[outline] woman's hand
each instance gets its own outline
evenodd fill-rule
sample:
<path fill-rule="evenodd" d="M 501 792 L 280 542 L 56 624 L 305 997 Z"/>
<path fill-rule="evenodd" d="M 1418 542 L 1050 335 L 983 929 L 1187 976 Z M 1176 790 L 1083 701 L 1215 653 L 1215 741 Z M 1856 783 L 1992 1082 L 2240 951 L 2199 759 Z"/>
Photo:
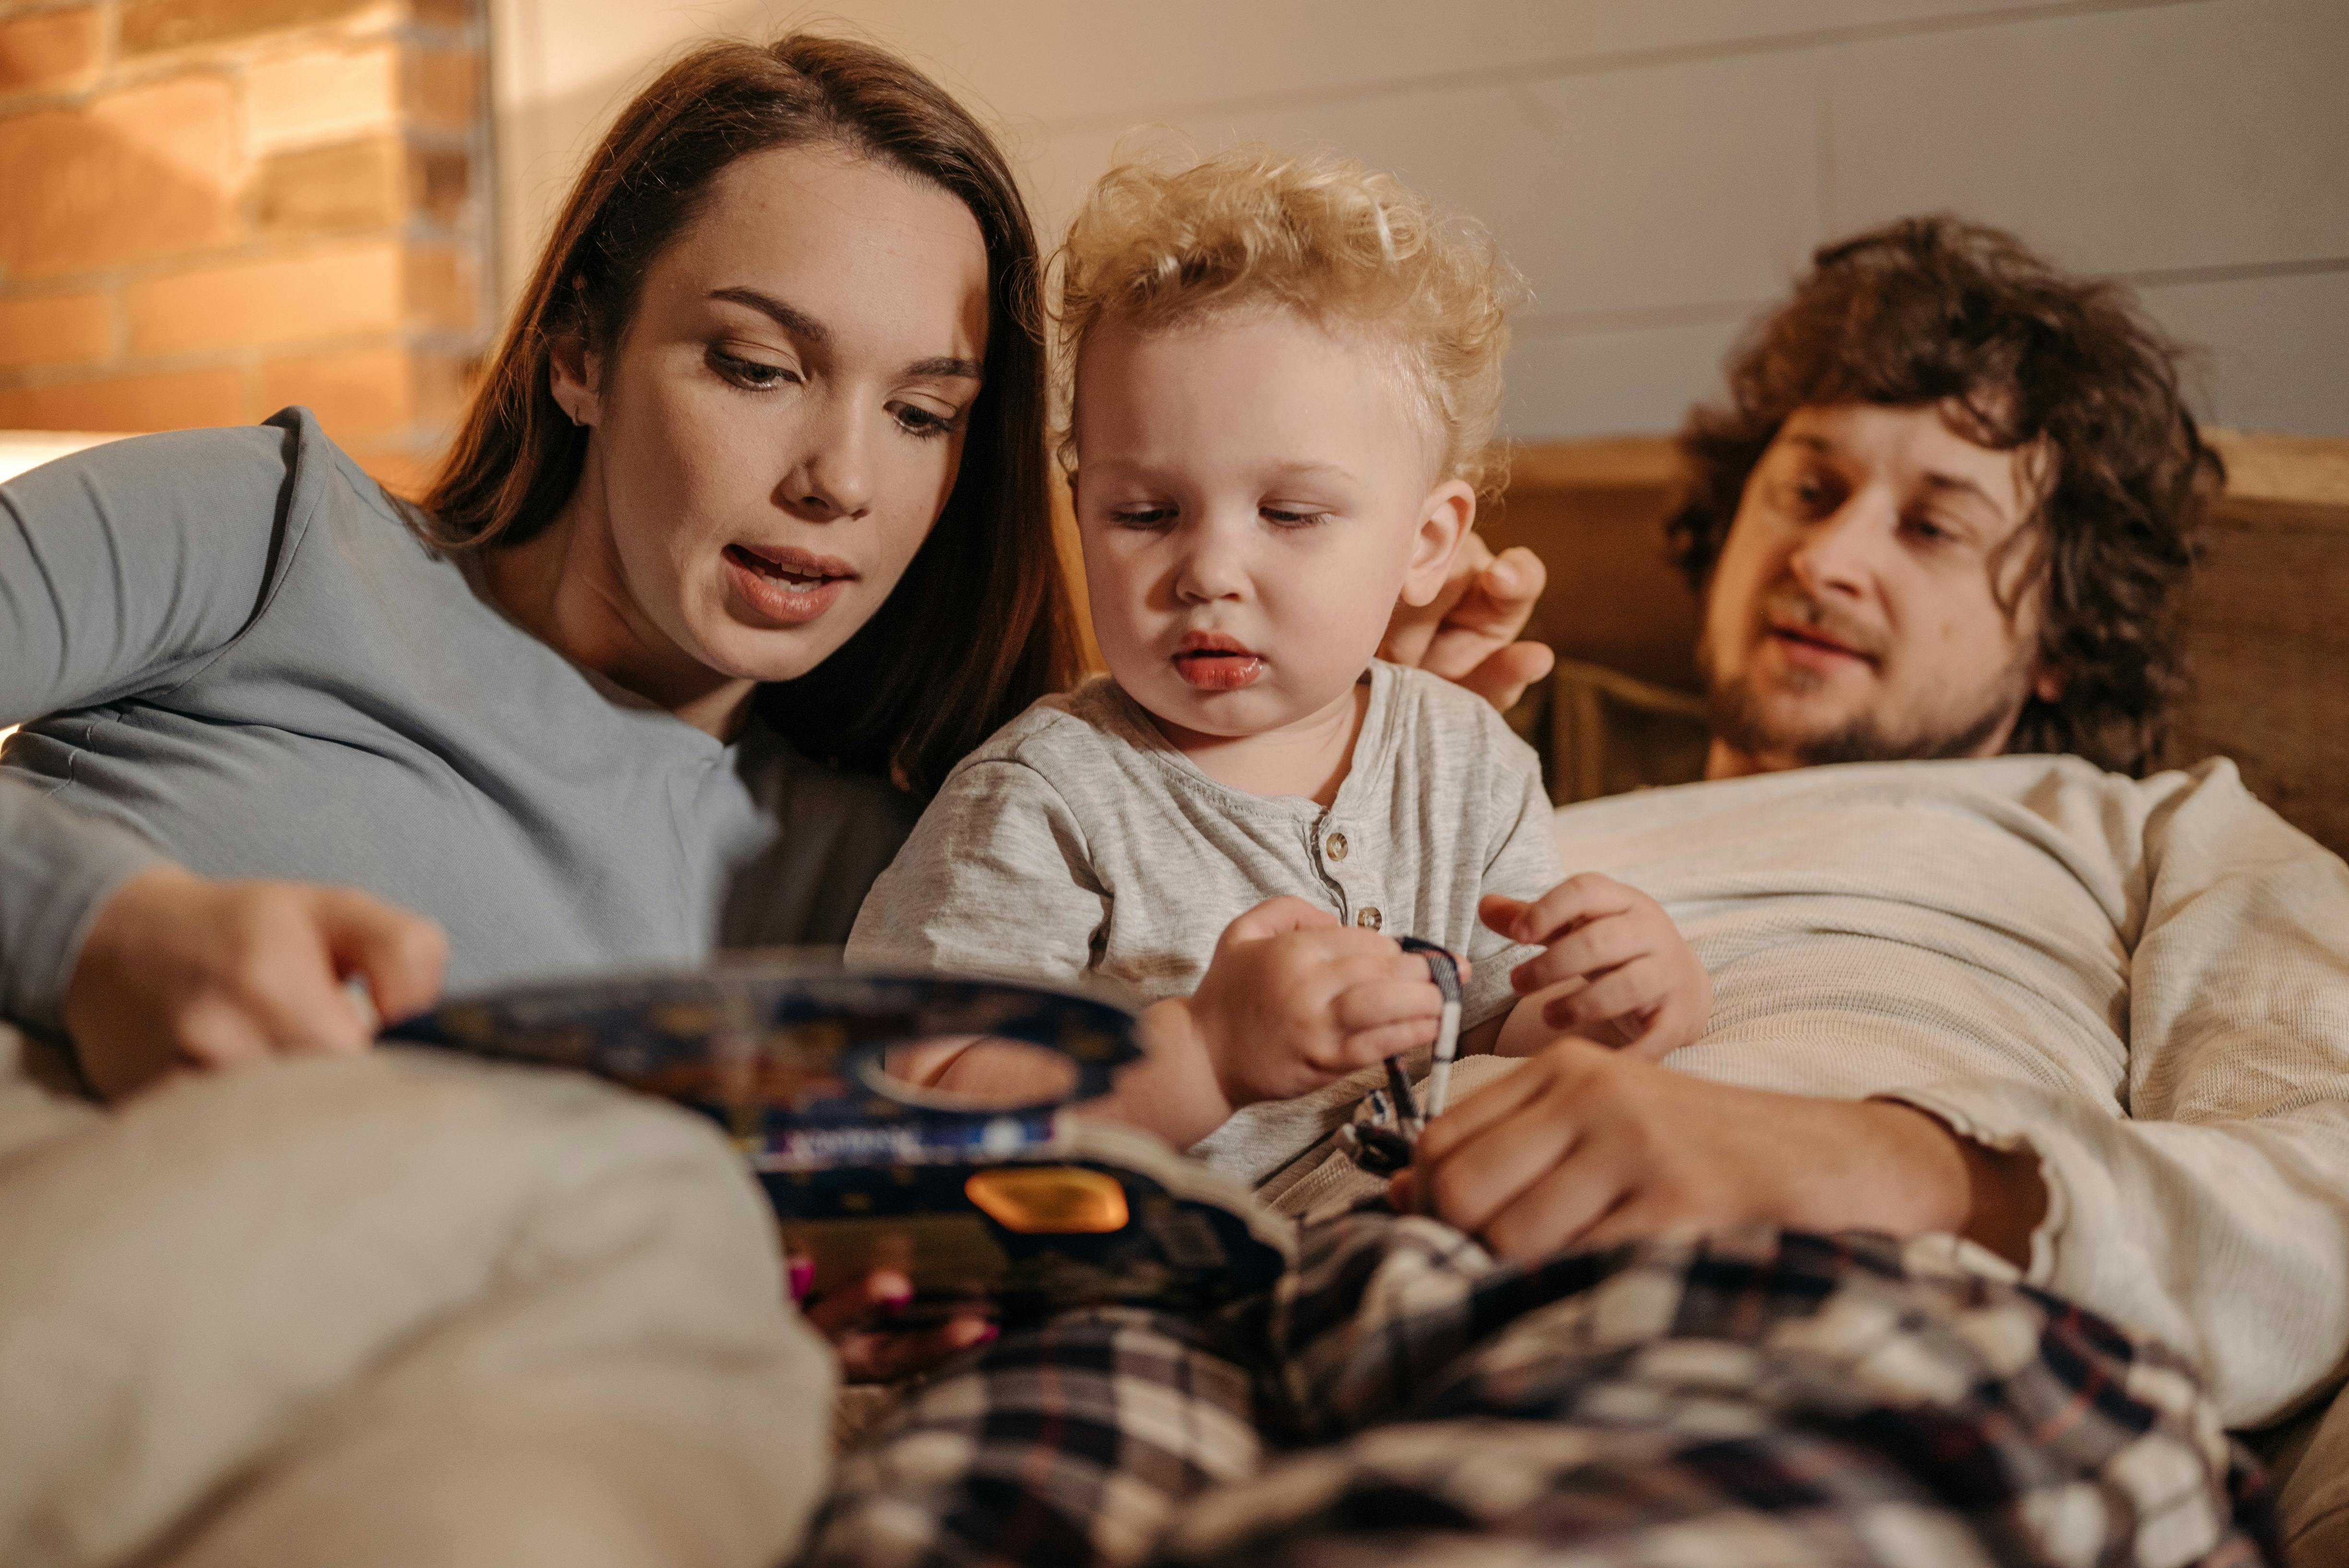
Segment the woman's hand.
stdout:
<path fill-rule="evenodd" d="M 427 1007 L 439 994 L 446 958 L 446 939 L 436 923 L 353 889 L 297 882 L 206 881 L 173 865 L 134 875 L 105 903 L 82 945 L 64 1003 L 64 1020 L 86 1078 L 106 1099 L 119 1098 L 180 1067 L 220 1068 L 286 1051 L 356 1053 L 370 1044 L 372 1030 L 344 985 L 353 976 L 363 980 L 378 1016 L 392 1021 Z"/>
<path fill-rule="evenodd" d="M 892 1329 L 885 1326 L 888 1316 L 912 1300 L 913 1283 L 899 1271 L 882 1269 L 870 1272 L 859 1285 L 800 1301 L 803 1315 L 833 1343 L 841 1359 L 844 1381 L 852 1383 L 887 1382 L 924 1371 L 952 1356 L 996 1338 L 999 1326 L 980 1315 L 965 1314 L 925 1329 Z M 792 1284 L 795 1297 L 803 1295 L 806 1264 L 793 1262 Z"/>
<path fill-rule="evenodd" d="M 1477 693 L 1501 710 L 1514 706 L 1528 685 L 1547 676 L 1556 662 L 1552 651 L 1543 644 L 1517 641 L 1546 584 L 1546 567 L 1536 554 L 1521 545 L 1495 556 L 1473 531 L 1464 538 L 1443 591 L 1426 606 L 1397 605 L 1378 654 L 1392 662 L 1422 667 Z"/>

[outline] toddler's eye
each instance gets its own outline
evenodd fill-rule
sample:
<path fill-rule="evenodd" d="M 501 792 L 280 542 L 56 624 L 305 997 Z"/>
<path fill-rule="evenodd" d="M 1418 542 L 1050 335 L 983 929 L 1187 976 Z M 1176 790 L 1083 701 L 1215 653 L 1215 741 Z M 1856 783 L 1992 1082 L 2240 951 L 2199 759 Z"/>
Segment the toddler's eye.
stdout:
<path fill-rule="evenodd" d="M 1110 514 L 1111 521 L 1121 527 L 1138 528 L 1153 528 L 1164 526 L 1174 520 L 1176 510 L 1169 506 L 1138 507 L 1112 510 Z"/>
<path fill-rule="evenodd" d="M 1278 528 L 1290 529 L 1309 527 L 1324 521 L 1330 516 L 1328 512 L 1274 507 L 1259 508 L 1259 515 Z"/>

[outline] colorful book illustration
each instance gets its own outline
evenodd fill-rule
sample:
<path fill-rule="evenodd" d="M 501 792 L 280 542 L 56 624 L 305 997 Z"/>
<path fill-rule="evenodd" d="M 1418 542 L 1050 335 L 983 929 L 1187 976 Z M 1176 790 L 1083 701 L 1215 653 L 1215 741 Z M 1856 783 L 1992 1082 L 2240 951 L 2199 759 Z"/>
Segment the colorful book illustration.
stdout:
<path fill-rule="evenodd" d="M 1116 1068 L 1139 1057 L 1131 1012 L 1102 995 L 993 979 L 851 970 L 829 952 L 782 951 L 730 957 L 702 968 L 550 980 L 458 999 L 386 1031 L 385 1040 L 451 1048 L 496 1058 L 584 1070 L 697 1109 L 717 1120 L 740 1145 L 774 1204 L 787 1252 L 812 1260 L 816 1292 L 851 1285 L 874 1266 L 895 1267 L 914 1280 L 917 1316 L 982 1304 L 1014 1316 L 1082 1303 L 1142 1302 L 1196 1310 L 1270 1287 L 1294 1252 L 1294 1223 L 1265 1207 L 1243 1182 L 1182 1155 L 1146 1132 L 1071 1115 L 1068 1106 L 1104 1092 Z M 969 1036 L 1022 1043 L 1042 1053 L 1061 1092 L 1027 1105 L 978 1104 L 890 1077 L 892 1049 Z"/>

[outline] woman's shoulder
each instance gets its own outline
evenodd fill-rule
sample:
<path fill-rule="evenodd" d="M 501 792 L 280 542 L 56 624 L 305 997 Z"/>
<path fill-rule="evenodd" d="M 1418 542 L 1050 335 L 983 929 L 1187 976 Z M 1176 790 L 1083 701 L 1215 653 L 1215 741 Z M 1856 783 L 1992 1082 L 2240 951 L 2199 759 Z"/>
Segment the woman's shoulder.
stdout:
<path fill-rule="evenodd" d="M 9 481 L 9 496 L 34 515 L 50 510 L 52 501 L 101 513 L 106 522 L 150 535 L 165 531 L 226 540 L 254 531 L 298 531 L 329 496 L 347 498 L 361 512 L 406 529 L 400 506 L 326 434 L 309 409 L 294 406 L 256 425 L 171 431 L 109 440 L 53 460 Z"/>

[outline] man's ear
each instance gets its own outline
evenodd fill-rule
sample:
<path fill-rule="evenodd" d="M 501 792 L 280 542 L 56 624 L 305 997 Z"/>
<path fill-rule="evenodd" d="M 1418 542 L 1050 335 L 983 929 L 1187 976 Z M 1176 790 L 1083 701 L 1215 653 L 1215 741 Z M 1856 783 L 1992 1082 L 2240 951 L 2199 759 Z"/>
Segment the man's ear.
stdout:
<path fill-rule="evenodd" d="M 593 426 L 599 422 L 601 356 L 592 350 L 584 334 L 575 332 L 551 335 L 548 340 L 550 390 L 555 401 L 577 426 Z"/>
<path fill-rule="evenodd" d="M 1403 603 L 1422 608 L 1433 601 L 1445 583 L 1454 557 L 1474 524 L 1476 508 L 1475 490 L 1464 481 L 1454 479 L 1430 491 L 1423 504 L 1421 520 L 1413 540 L 1412 555 L 1400 597 Z"/>

